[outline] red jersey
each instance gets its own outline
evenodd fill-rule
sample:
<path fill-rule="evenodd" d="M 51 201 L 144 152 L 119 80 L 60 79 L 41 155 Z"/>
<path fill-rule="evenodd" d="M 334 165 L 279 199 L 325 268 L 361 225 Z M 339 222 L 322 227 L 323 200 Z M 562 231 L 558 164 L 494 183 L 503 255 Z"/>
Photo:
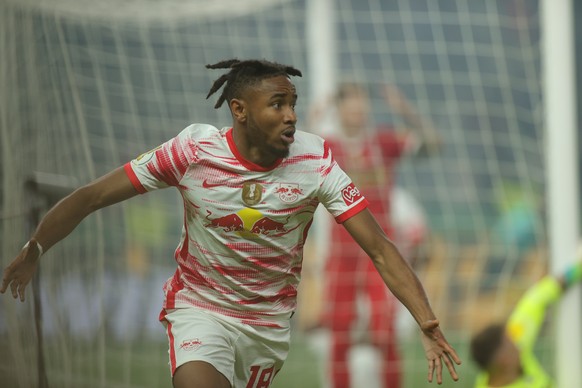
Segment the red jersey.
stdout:
<path fill-rule="evenodd" d="M 395 166 L 403 153 L 411 144 L 411 138 L 403 136 L 393 131 L 389 130 L 379 130 L 372 135 L 353 138 L 349 138 L 339 135 L 327 138 L 329 144 L 335 158 L 369 202 L 371 211 L 378 216 L 378 221 L 389 233 L 390 195 L 394 182 Z"/>

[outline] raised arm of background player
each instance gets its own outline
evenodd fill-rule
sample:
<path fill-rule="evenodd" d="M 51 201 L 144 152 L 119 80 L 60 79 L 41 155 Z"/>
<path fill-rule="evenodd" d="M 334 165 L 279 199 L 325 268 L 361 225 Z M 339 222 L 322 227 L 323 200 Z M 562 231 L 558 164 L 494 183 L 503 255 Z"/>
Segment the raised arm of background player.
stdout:
<path fill-rule="evenodd" d="M 560 276 L 547 275 L 527 290 L 525 294 L 521 298 L 511 314 L 507 324 L 507 333 L 512 340 L 521 352 L 532 352 L 541 327 L 545 317 L 547 309 L 563 295 L 563 292 L 582 280 L 582 261 L 579 261 L 570 267 Z"/>
<path fill-rule="evenodd" d="M 404 125 L 395 125 L 395 132 L 407 136 L 413 136 L 415 140 L 415 152 L 420 156 L 426 156 L 433 155 L 440 151 L 442 147 L 442 138 L 432 124 L 425 119 L 422 115 L 420 115 L 414 106 L 407 98 L 403 92 L 396 85 L 384 85 L 382 89 L 382 94 L 387 107 L 393 112 L 402 118 Z"/>
<path fill-rule="evenodd" d="M 4 271 L 0 289 L 0 293 L 4 293 L 9 286 L 14 298 L 19 297 L 21 301 L 25 301 L 25 289 L 32 278 L 37 268 L 42 248 L 45 252 L 58 242 L 68 236 L 87 215 L 99 209 L 128 199 L 138 194 L 121 166 L 120 167 L 106 175 L 76 190 L 56 204 L 42 219 L 33 235 L 28 242 Z"/>
<path fill-rule="evenodd" d="M 432 382 L 435 371 L 438 385 L 442 383 L 442 374 L 443 362 L 446 366 L 453 380 L 457 381 L 458 377 L 454 364 L 460 365 L 461 361 L 455 351 L 445 338 L 439 327 L 439 322 L 433 312 L 423 287 L 415 273 L 401 255 L 395 246 L 388 238 L 369 211 L 366 209 L 345 221 L 343 225 L 355 240 L 369 256 L 386 284 L 392 292 L 407 308 L 418 324 L 422 332 L 422 341 L 428 363 L 428 381 Z"/>

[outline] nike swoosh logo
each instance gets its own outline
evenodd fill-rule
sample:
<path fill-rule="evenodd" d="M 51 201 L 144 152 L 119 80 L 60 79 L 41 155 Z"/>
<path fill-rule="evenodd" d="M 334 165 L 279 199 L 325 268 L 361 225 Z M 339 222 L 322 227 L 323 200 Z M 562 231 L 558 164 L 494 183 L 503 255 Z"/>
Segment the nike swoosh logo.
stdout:
<path fill-rule="evenodd" d="M 223 186 L 223 184 L 221 183 L 216 184 L 214 183 L 209 183 L 205 178 L 202 183 L 203 188 L 210 188 L 214 187 Z"/>

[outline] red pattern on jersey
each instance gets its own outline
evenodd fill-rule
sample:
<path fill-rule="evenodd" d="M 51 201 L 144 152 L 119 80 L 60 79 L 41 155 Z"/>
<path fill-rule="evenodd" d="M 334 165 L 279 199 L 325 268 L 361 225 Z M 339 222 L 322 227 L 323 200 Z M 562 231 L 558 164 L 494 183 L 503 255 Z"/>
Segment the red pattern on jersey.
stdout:
<path fill-rule="evenodd" d="M 189 166 L 189 162 L 186 156 L 184 151 L 183 151 L 179 142 L 174 142 L 171 147 L 172 157 L 173 163 L 176 163 L 176 167 L 180 177 L 174 177 L 177 182 L 181 176 L 183 176 Z M 190 144 L 186 145 L 190 147 Z"/>
<path fill-rule="evenodd" d="M 174 166 L 172 162 L 172 157 L 165 148 L 161 148 L 156 151 L 157 164 L 153 164 L 153 163 L 148 166 L 151 173 L 159 179 L 163 181 L 167 184 L 171 186 L 178 186 L 179 180 L 174 170 Z M 173 153 L 176 148 L 176 142 L 171 145 L 170 152 Z M 179 156 L 177 156 L 177 160 L 179 160 Z M 179 164 L 176 166 L 179 167 Z"/>
<path fill-rule="evenodd" d="M 364 198 L 348 206 L 343 200 L 339 191 L 350 184 L 350 180 L 334 161 L 326 144 L 317 136 L 298 131 L 289 157 L 266 169 L 244 160 L 236 148 L 232 136 L 232 129 L 219 130 L 209 125 L 194 124 L 154 151 L 149 159 L 144 158 L 130 162 L 128 176 L 135 175 L 134 183 L 149 191 L 171 185 L 179 189 L 184 201 L 184 234 L 175 253 L 178 269 L 165 285 L 165 309 L 195 306 L 258 325 L 277 326 L 277 320 L 289 318 L 296 305 L 297 286 L 300 278 L 303 246 L 317 205 L 322 202 L 337 219 L 345 220 L 366 207 Z M 256 183 L 251 187 L 261 191 L 248 197 L 249 183 Z M 294 189 L 293 195 L 282 195 L 281 187 Z M 257 202 L 249 202 L 249 198 L 256 198 Z"/>

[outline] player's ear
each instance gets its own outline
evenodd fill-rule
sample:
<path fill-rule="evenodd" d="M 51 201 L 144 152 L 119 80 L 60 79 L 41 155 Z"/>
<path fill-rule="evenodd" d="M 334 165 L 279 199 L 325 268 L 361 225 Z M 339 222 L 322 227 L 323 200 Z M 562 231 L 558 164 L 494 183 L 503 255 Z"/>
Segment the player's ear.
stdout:
<path fill-rule="evenodd" d="M 229 103 L 230 109 L 234 118 L 237 122 L 243 123 L 246 122 L 246 108 L 245 103 L 244 101 L 239 99 L 235 98 L 231 99 Z"/>

